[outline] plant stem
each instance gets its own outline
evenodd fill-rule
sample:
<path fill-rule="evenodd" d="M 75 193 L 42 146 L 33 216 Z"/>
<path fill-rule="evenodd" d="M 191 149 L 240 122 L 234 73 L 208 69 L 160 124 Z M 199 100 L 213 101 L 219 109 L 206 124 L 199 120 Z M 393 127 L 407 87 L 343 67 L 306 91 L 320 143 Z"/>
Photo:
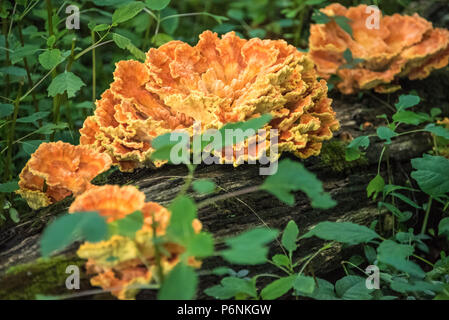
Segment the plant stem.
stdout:
<path fill-rule="evenodd" d="M 96 97 L 96 53 L 95 46 L 92 50 L 92 99 L 93 103 L 95 103 Z M 96 44 L 95 43 L 95 34 L 92 30 L 91 33 L 92 45 Z"/>
<path fill-rule="evenodd" d="M 199 208 L 205 207 L 218 201 L 220 201 L 235 197 L 246 194 L 255 192 L 260 190 L 260 186 L 252 186 L 254 187 L 250 187 L 246 188 L 233 192 L 221 195 L 220 195 L 210 198 L 198 203 L 197 206 Z"/>
<path fill-rule="evenodd" d="M 430 211 L 432 204 L 433 198 L 431 197 L 429 197 L 429 201 L 428 202 L 424 219 L 422 228 L 421 230 L 421 234 L 425 234 L 427 228 L 428 220 L 430 215 Z"/>

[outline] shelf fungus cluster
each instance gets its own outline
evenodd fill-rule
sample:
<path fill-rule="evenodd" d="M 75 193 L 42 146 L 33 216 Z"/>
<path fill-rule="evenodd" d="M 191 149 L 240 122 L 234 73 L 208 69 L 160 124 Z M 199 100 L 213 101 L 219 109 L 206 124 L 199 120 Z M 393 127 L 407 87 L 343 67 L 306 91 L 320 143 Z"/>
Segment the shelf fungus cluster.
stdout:
<path fill-rule="evenodd" d="M 200 35 L 199 41 L 194 47 L 180 41 L 171 41 L 157 49 L 147 51 L 145 63 L 131 60 L 117 62 L 113 82 L 97 102 L 94 115 L 87 118 L 81 131 L 81 144 L 109 154 L 122 171 L 131 171 L 135 168 L 149 163 L 152 150 L 151 142 L 158 135 L 183 129 L 192 136 L 194 123 L 201 123 L 201 133 L 208 129 L 218 129 L 228 123 L 248 120 L 270 112 L 272 119 L 265 129 L 278 129 L 278 152 L 291 152 L 302 158 L 319 154 L 323 141 L 331 139 L 333 132 L 340 127 L 331 106 L 331 100 L 327 96 L 327 85 L 325 80 L 318 81 L 314 65 L 310 59 L 282 40 L 241 39 L 231 31 L 220 38 L 214 33 L 207 31 Z M 260 149 L 253 155 L 246 147 L 246 157 L 260 157 Z"/>
<path fill-rule="evenodd" d="M 86 265 L 87 273 L 94 276 L 90 279 L 92 286 L 99 286 L 115 295 L 118 299 L 133 299 L 142 286 L 159 282 L 160 278 L 171 270 L 181 259 L 181 255 L 185 252 L 185 248 L 175 243 L 169 242 L 164 242 L 162 250 L 157 252 L 153 241 L 155 237 L 162 238 L 166 233 L 170 218 L 170 211 L 155 202 L 145 202 L 145 195 L 132 186 L 116 186 L 108 185 L 99 187 L 94 187 L 75 199 L 68 212 L 97 211 L 111 223 L 137 211 L 141 211 L 144 218 L 144 222 L 140 230 L 136 232 L 134 238 L 118 235 L 114 235 L 107 240 L 95 243 L 84 242 L 77 251 L 78 256 L 87 260 Z M 193 267 L 201 267 L 201 262 L 191 257 L 187 257 L 187 263 Z M 192 223 L 193 231 L 198 234 L 202 228 L 200 221 L 196 219 Z M 158 267 L 157 260 L 159 259 L 162 270 Z"/>
<path fill-rule="evenodd" d="M 329 17 L 343 16 L 348 18 L 353 33 L 352 37 L 332 19 L 327 24 L 316 24 L 311 26 L 309 43 L 310 49 L 309 55 L 316 65 L 318 74 L 327 80 L 332 75 L 337 75 L 339 79 L 337 86 L 343 94 L 352 94 L 361 90 L 373 89 L 378 92 L 383 93 L 393 92 L 400 89 L 399 78 L 406 77 L 412 80 L 426 78 L 435 69 L 439 69 L 448 65 L 449 59 L 449 31 L 445 29 L 433 28 L 432 23 L 416 14 L 412 16 L 405 16 L 397 14 L 390 16 L 382 16 L 380 11 L 373 10 L 365 5 L 347 8 L 335 2 L 320 11 Z M 346 54 L 349 49 L 352 54 L 352 61 L 348 61 Z"/>
<path fill-rule="evenodd" d="M 39 147 L 32 155 L 20 174 L 19 187 L 21 188 L 16 192 L 23 197 L 32 209 L 37 209 L 44 207 L 61 200 L 71 195 L 77 196 L 92 187 L 91 180 L 101 173 L 109 169 L 112 162 L 109 156 L 98 152 L 84 146 L 74 146 L 68 143 L 59 142 L 50 143 L 42 143 Z"/>

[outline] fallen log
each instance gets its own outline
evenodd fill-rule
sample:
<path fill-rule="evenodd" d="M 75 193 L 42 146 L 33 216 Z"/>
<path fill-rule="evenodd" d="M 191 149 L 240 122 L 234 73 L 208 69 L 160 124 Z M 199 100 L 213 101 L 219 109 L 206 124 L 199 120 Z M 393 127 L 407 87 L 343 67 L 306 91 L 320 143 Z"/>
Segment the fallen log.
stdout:
<path fill-rule="evenodd" d="M 313 209 L 305 195 L 301 193 L 296 194 L 296 204 L 292 207 L 283 204 L 268 193 L 258 192 L 214 203 L 199 210 L 199 217 L 205 229 L 214 234 L 217 248 L 223 248 L 223 239 L 258 226 L 265 226 L 282 230 L 290 220 L 294 220 L 300 228 L 300 232 L 304 233 L 321 221 L 349 221 L 366 225 L 379 218 L 381 214 L 375 203 L 367 199 L 366 188 L 368 183 L 377 173 L 377 165 L 383 142 L 375 141 L 371 146 L 367 155 L 354 162 L 345 162 L 345 140 L 351 136 L 355 137 L 361 135 L 360 126 L 368 121 L 374 125 L 365 134 L 374 132 L 375 126 L 383 123 L 376 116 L 383 113 L 389 113 L 387 109 L 378 105 L 374 108 L 372 99 L 355 100 L 346 98 L 346 102 L 336 99 L 334 106 L 342 125 L 339 135 L 325 145 L 320 156 L 306 160 L 304 165 L 322 180 L 325 188 L 338 203 L 337 207 L 326 211 Z M 66 276 L 65 267 L 70 264 L 83 265 L 83 261 L 75 256 L 76 244 L 70 247 L 59 255 L 48 260 L 39 260 L 39 239 L 43 229 L 52 219 L 65 212 L 73 199 L 66 199 L 61 202 L 39 211 L 22 214 L 22 223 L 8 227 L 0 232 L 0 299 L 17 298 L 34 298 L 35 294 L 69 294 L 64 284 Z M 130 184 L 138 186 L 146 195 L 148 201 L 154 201 L 166 205 L 173 199 L 180 189 L 187 171 L 184 166 L 165 166 L 161 169 L 142 169 L 130 174 L 114 173 L 103 182 L 113 184 Z M 264 177 L 259 175 L 259 167 L 254 165 L 242 165 L 236 168 L 224 165 L 198 166 L 195 177 L 213 179 L 220 190 L 219 194 L 231 192 L 263 183 Z M 424 133 L 395 139 L 389 150 L 390 172 L 396 184 L 404 183 L 409 180 L 410 159 L 417 157 L 430 148 L 430 137 Z M 340 267 L 338 262 L 352 253 L 353 249 L 344 249 L 338 244 L 323 252 L 314 259 L 312 267 L 316 275 L 326 275 Z M 324 244 L 321 240 L 312 238 L 302 241 L 300 247 L 296 252 L 295 260 L 317 251 Z M 207 288 L 220 282 L 218 277 L 209 275 L 200 277 L 200 289 Z M 209 258 L 204 263 L 201 271 L 210 270 L 225 263 L 219 258 Z M 273 272 L 275 268 L 268 264 L 250 268 L 251 274 L 258 272 Z M 143 290 L 138 298 L 154 298 L 154 292 Z M 82 275 L 82 290 L 91 289 L 86 276 Z M 274 241 L 270 254 L 279 253 L 279 245 Z M 211 196 L 193 196 L 199 202 Z M 382 165 L 382 173 L 386 176 L 387 165 Z M 97 295 L 96 298 L 111 297 L 108 295 Z M 199 297 L 204 297 L 203 290 L 199 290 Z"/>

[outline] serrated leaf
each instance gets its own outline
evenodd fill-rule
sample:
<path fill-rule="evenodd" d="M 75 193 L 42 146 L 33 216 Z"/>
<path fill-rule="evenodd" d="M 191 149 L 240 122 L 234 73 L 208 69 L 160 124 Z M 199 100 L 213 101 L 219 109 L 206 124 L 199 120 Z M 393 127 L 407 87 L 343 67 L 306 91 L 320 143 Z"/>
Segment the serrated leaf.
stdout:
<path fill-rule="evenodd" d="M 144 222 L 144 218 L 141 211 L 137 211 L 122 218 L 109 223 L 108 225 L 110 234 L 115 234 L 131 238 L 135 238 L 135 233 L 142 228 Z"/>
<path fill-rule="evenodd" d="M 260 188 L 273 194 L 280 200 L 289 205 L 294 205 L 294 195 L 291 193 L 297 191 L 302 191 L 307 195 L 311 202 L 313 208 L 328 209 L 334 207 L 336 203 L 329 194 L 324 191 L 322 184 L 323 183 L 316 178 L 316 175 L 308 171 L 301 163 L 293 161 L 289 159 L 285 159 L 279 163 L 277 172 L 267 178 Z"/>
<path fill-rule="evenodd" d="M 313 236 L 323 239 L 327 240 L 331 240 L 352 245 L 354 245 L 362 243 L 366 243 L 374 239 L 379 238 L 379 235 L 374 231 L 364 226 L 348 222 L 332 222 L 326 221 L 318 224 L 311 230 L 300 238 L 309 238 Z"/>
<path fill-rule="evenodd" d="M 199 258 L 205 258 L 211 256 L 214 252 L 214 240 L 211 234 L 203 232 L 193 236 L 193 237 L 189 242 L 187 246 L 187 255 Z"/>
<path fill-rule="evenodd" d="M 385 182 L 383 178 L 378 174 L 375 178 L 371 180 L 367 187 L 367 195 L 369 199 L 372 195 L 373 196 L 373 200 L 375 200 L 380 192 L 382 192 L 384 188 L 385 184 Z"/>
<path fill-rule="evenodd" d="M 47 50 L 41 54 L 40 54 L 38 59 L 40 63 L 44 68 L 48 70 L 52 69 L 62 62 L 64 60 L 59 49 L 51 49 Z"/>
<path fill-rule="evenodd" d="M 193 299 L 195 295 L 198 282 L 198 277 L 196 273 L 193 268 L 182 263 L 178 263 L 170 272 L 163 282 L 161 287 L 158 293 L 158 300 L 189 300 Z"/>
<path fill-rule="evenodd" d="M 221 300 L 233 298 L 239 294 L 244 294 L 251 297 L 257 297 L 257 292 L 253 282 L 248 280 L 235 277 L 227 277 L 222 279 L 220 284 L 206 289 L 204 292 L 208 295 L 217 299 L 221 299 Z"/>
<path fill-rule="evenodd" d="M 40 242 L 42 256 L 48 256 L 53 252 L 64 248 L 75 241 L 84 239 L 90 242 L 97 242 L 103 240 L 107 237 L 107 225 L 105 219 L 96 212 L 80 212 L 82 213 L 67 214 L 59 217 L 49 225 L 47 226 L 42 235 Z"/>
<path fill-rule="evenodd" d="M 85 85 L 83 81 L 77 76 L 71 72 L 64 71 L 66 72 L 60 74 L 53 79 L 48 89 L 48 96 L 54 97 L 58 94 L 62 94 L 67 91 L 68 98 L 72 98 L 79 91 L 81 87 Z"/>

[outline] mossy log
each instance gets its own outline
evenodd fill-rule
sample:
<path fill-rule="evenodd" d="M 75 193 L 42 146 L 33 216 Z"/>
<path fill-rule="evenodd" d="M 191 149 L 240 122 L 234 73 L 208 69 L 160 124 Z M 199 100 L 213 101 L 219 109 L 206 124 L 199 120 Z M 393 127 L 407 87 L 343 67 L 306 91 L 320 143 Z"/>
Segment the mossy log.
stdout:
<path fill-rule="evenodd" d="M 342 129 L 332 141 L 325 143 L 321 155 L 304 161 L 306 167 L 317 175 L 323 182 L 325 188 L 338 203 L 338 207 L 325 211 L 313 209 L 305 195 L 301 193 L 296 194 L 296 204 L 290 207 L 281 203 L 269 193 L 258 192 L 215 203 L 200 210 L 199 215 L 205 230 L 213 233 L 218 249 L 223 247 L 223 240 L 228 237 L 257 226 L 265 225 L 271 228 L 283 229 L 289 220 L 295 220 L 302 234 L 321 221 L 350 221 L 368 226 L 374 220 L 380 218 L 381 227 L 388 229 L 388 221 L 378 209 L 376 203 L 369 200 L 366 195 L 366 185 L 377 173 L 377 165 L 382 145 L 382 141 L 374 141 L 367 154 L 358 161 L 349 163 L 345 161 L 345 142 L 349 136 L 357 137 L 362 134 L 370 134 L 374 132 L 377 125 L 383 125 L 383 120 L 376 118 L 378 114 L 391 113 L 387 108 L 371 97 L 362 99 L 350 98 L 343 100 L 338 96 L 333 105 L 342 124 Z M 64 267 L 71 261 L 75 264 L 80 264 L 80 260 L 74 255 L 76 245 L 64 251 L 65 256 L 32 262 L 39 258 L 39 245 L 38 241 L 43 229 L 52 219 L 65 211 L 73 199 L 67 199 L 59 203 L 36 212 L 22 213 L 22 222 L 17 225 L 11 225 L 0 232 L 0 299 L 15 298 L 32 298 L 36 294 L 71 294 L 65 288 L 63 279 L 67 277 Z M 171 201 L 180 189 L 187 171 L 184 166 L 165 166 L 160 169 L 141 169 L 131 174 L 113 173 L 105 182 L 115 184 L 130 184 L 138 186 L 146 195 L 148 201 L 155 201 L 165 205 Z M 383 176 L 387 176 L 387 169 L 396 184 L 411 183 L 409 176 L 411 159 L 430 149 L 431 140 L 428 134 L 416 134 L 395 139 L 389 150 L 389 166 L 384 163 L 381 167 Z M 224 165 L 199 166 L 195 177 L 213 179 L 220 189 L 220 193 L 230 192 L 263 183 L 264 177 L 259 175 L 259 167 L 255 165 L 242 165 L 236 168 Z M 340 267 L 338 262 L 352 254 L 353 249 L 344 249 L 338 245 L 323 252 L 314 259 L 312 266 L 315 275 L 326 275 Z M 295 258 L 303 257 L 315 252 L 322 246 L 323 242 L 313 238 L 302 241 Z M 199 284 L 202 289 L 218 283 L 220 278 L 213 276 L 202 276 Z M 210 270 L 225 263 L 218 258 L 206 259 L 203 265 L 203 270 Z M 272 265 L 266 265 L 250 268 L 251 272 L 274 272 Z M 154 293 L 143 291 L 138 298 L 154 298 Z M 274 241 L 270 255 L 279 252 L 279 245 Z M 365 131 L 361 131 L 360 127 L 368 122 L 374 124 Z M 88 280 L 84 277 L 82 288 L 89 288 Z M 196 200 L 205 200 L 206 196 L 195 196 Z M 198 297 L 204 297 L 201 289 Z M 429 105 L 429 109 L 437 105 Z"/>

